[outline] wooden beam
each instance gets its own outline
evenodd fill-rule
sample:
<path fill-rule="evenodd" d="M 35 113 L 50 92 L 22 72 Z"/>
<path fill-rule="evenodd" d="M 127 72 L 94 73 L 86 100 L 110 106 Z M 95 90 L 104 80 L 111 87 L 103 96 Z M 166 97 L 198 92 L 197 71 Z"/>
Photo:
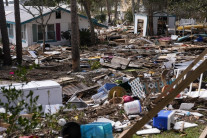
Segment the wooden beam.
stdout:
<path fill-rule="evenodd" d="M 206 127 L 199 137 L 200 138 L 206 138 L 207 134 L 207 127 Z"/>
<path fill-rule="evenodd" d="M 207 49 L 204 49 L 206 50 L 197 57 L 199 58 L 197 58 L 183 71 L 173 83 L 172 81 L 172 83 L 167 89 L 166 88 L 164 92 L 160 94 L 158 98 L 156 98 L 154 102 L 155 104 L 160 101 L 160 98 L 161 100 L 163 96 L 167 94 L 168 91 L 172 89 L 174 85 L 178 85 L 177 84 L 190 70 L 204 57 L 207 53 Z"/>
<path fill-rule="evenodd" d="M 119 137 L 120 138 L 130 138 L 140 129 L 149 121 L 155 116 L 156 116 L 159 111 L 161 110 L 168 104 L 182 91 L 193 81 L 200 76 L 200 74 L 206 71 L 207 69 L 207 60 L 205 60 L 202 64 L 193 71 L 190 76 L 186 77 L 180 84 L 178 84 L 176 88 L 164 98 L 157 104 L 156 104 L 154 108 L 153 108 L 139 121 L 131 127 L 132 128 L 122 133 Z"/>

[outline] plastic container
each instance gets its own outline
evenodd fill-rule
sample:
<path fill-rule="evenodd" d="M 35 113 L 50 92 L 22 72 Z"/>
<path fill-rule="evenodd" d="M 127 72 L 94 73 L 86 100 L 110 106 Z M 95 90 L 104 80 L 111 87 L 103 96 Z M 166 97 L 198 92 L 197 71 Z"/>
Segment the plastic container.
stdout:
<path fill-rule="evenodd" d="M 176 112 L 172 111 L 166 110 L 161 110 L 156 117 L 153 118 L 153 127 L 155 127 L 161 130 L 170 130 L 171 123 L 174 123 L 174 113 Z"/>
<path fill-rule="evenodd" d="M 103 122 L 96 122 L 92 123 L 83 125 L 81 125 L 81 138 L 113 138 L 112 126 L 111 123 Z"/>
<path fill-rule="evenodd" d="M 136 101 L 129 102 L 124 104 L 124 109 L 127 115 L 132 114 L 136 114 L 141 113 L 141 105 L 139 100 L 134 100 Z"/>

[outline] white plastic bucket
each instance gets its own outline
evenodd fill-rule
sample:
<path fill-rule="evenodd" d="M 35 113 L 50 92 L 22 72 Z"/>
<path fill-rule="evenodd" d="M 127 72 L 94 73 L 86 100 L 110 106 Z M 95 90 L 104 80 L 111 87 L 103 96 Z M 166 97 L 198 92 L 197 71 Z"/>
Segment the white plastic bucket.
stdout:
<path fill-rule="evenodd" d="M 124 104 L 124 109 L 127 115 L 132 114 L 137 114 L 141 112 L 141 105 L 139 100 L 134 100 L 136 101 L 129 102 Z"/>

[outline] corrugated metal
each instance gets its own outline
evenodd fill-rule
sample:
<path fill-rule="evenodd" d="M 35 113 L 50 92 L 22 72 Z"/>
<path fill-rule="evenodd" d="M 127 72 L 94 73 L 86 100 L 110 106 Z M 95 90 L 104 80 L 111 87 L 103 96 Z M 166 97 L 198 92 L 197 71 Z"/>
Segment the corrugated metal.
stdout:
<path fill-rule="evenodd" d="M 63 94 L 69 95 L 69 96 L 74 94 L 75 92 L 80 91 L 83 89 L 88 88 L 85 84 L 81 83 L 75 83 L 68 85 L 64 87 L 63 88 Z"/>

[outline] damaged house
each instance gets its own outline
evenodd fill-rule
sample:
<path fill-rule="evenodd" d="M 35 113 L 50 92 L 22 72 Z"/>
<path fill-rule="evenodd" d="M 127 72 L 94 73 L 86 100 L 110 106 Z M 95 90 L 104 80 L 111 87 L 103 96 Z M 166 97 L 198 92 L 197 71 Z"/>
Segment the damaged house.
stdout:
<path fill-rule="evenodd" d="M 169 33 L 173 34 L 175 30 L 175 26 L 176 16 L 167 14 L 168 13 L 162 12 L 154 12 L 153 15 L 153 29 L 154 35 L 160 35 L 165 34 L 168 29 Z M 146 14 L 135 14 L 134 29 L 134 33 L 136 34 L 140 33 L 144 36 L 148 35 L 147 34 L 147 29 L 149 21 L 148 20 L 148 15 Z"/>
<path fill-rule="evenodd" d="M 44 23 L 45 24 L 46 24 L 45 32 L 46 39 L 46 43 L 49 43 L 53 45 L 62 45 L 67 44 L 67 40 L 61 38 L 61 32 L 71 30 L 71 15 L 70 10 L 63 8 L 60 7 L 55 9 L 53 8 L 49 8 L 43 7 L 43 18 L 44 22 L 48 21 L 48 23 Z M 32 7 L 26 6 L 26 8 L 20 6 L 21 23 L 22 27 L 22 43 L 23 47 L 25 47 L 38 43 L 42 43 L 43 41 L 43 34 L 41 28 L 41 18 L 40 14 L 38 10 Z M 7 24 L 9 39 L 10 43 L 14 44 L 16 43 L 15 22 L 14 7 L 12 6 L 7 6 L 5 7 Z M 86 28 L 87 30 L 90 26 L 89 22 L 87 17 L 79 14 L 79 28 L 81 29 Z M 93 19 L 94 26 L 95 25 L 101 27 L 107 27 L 103 25 L 98 23 L 97 20 Z M 33 15 L 29 13 L 26 9 L 29 9 Z"/>

